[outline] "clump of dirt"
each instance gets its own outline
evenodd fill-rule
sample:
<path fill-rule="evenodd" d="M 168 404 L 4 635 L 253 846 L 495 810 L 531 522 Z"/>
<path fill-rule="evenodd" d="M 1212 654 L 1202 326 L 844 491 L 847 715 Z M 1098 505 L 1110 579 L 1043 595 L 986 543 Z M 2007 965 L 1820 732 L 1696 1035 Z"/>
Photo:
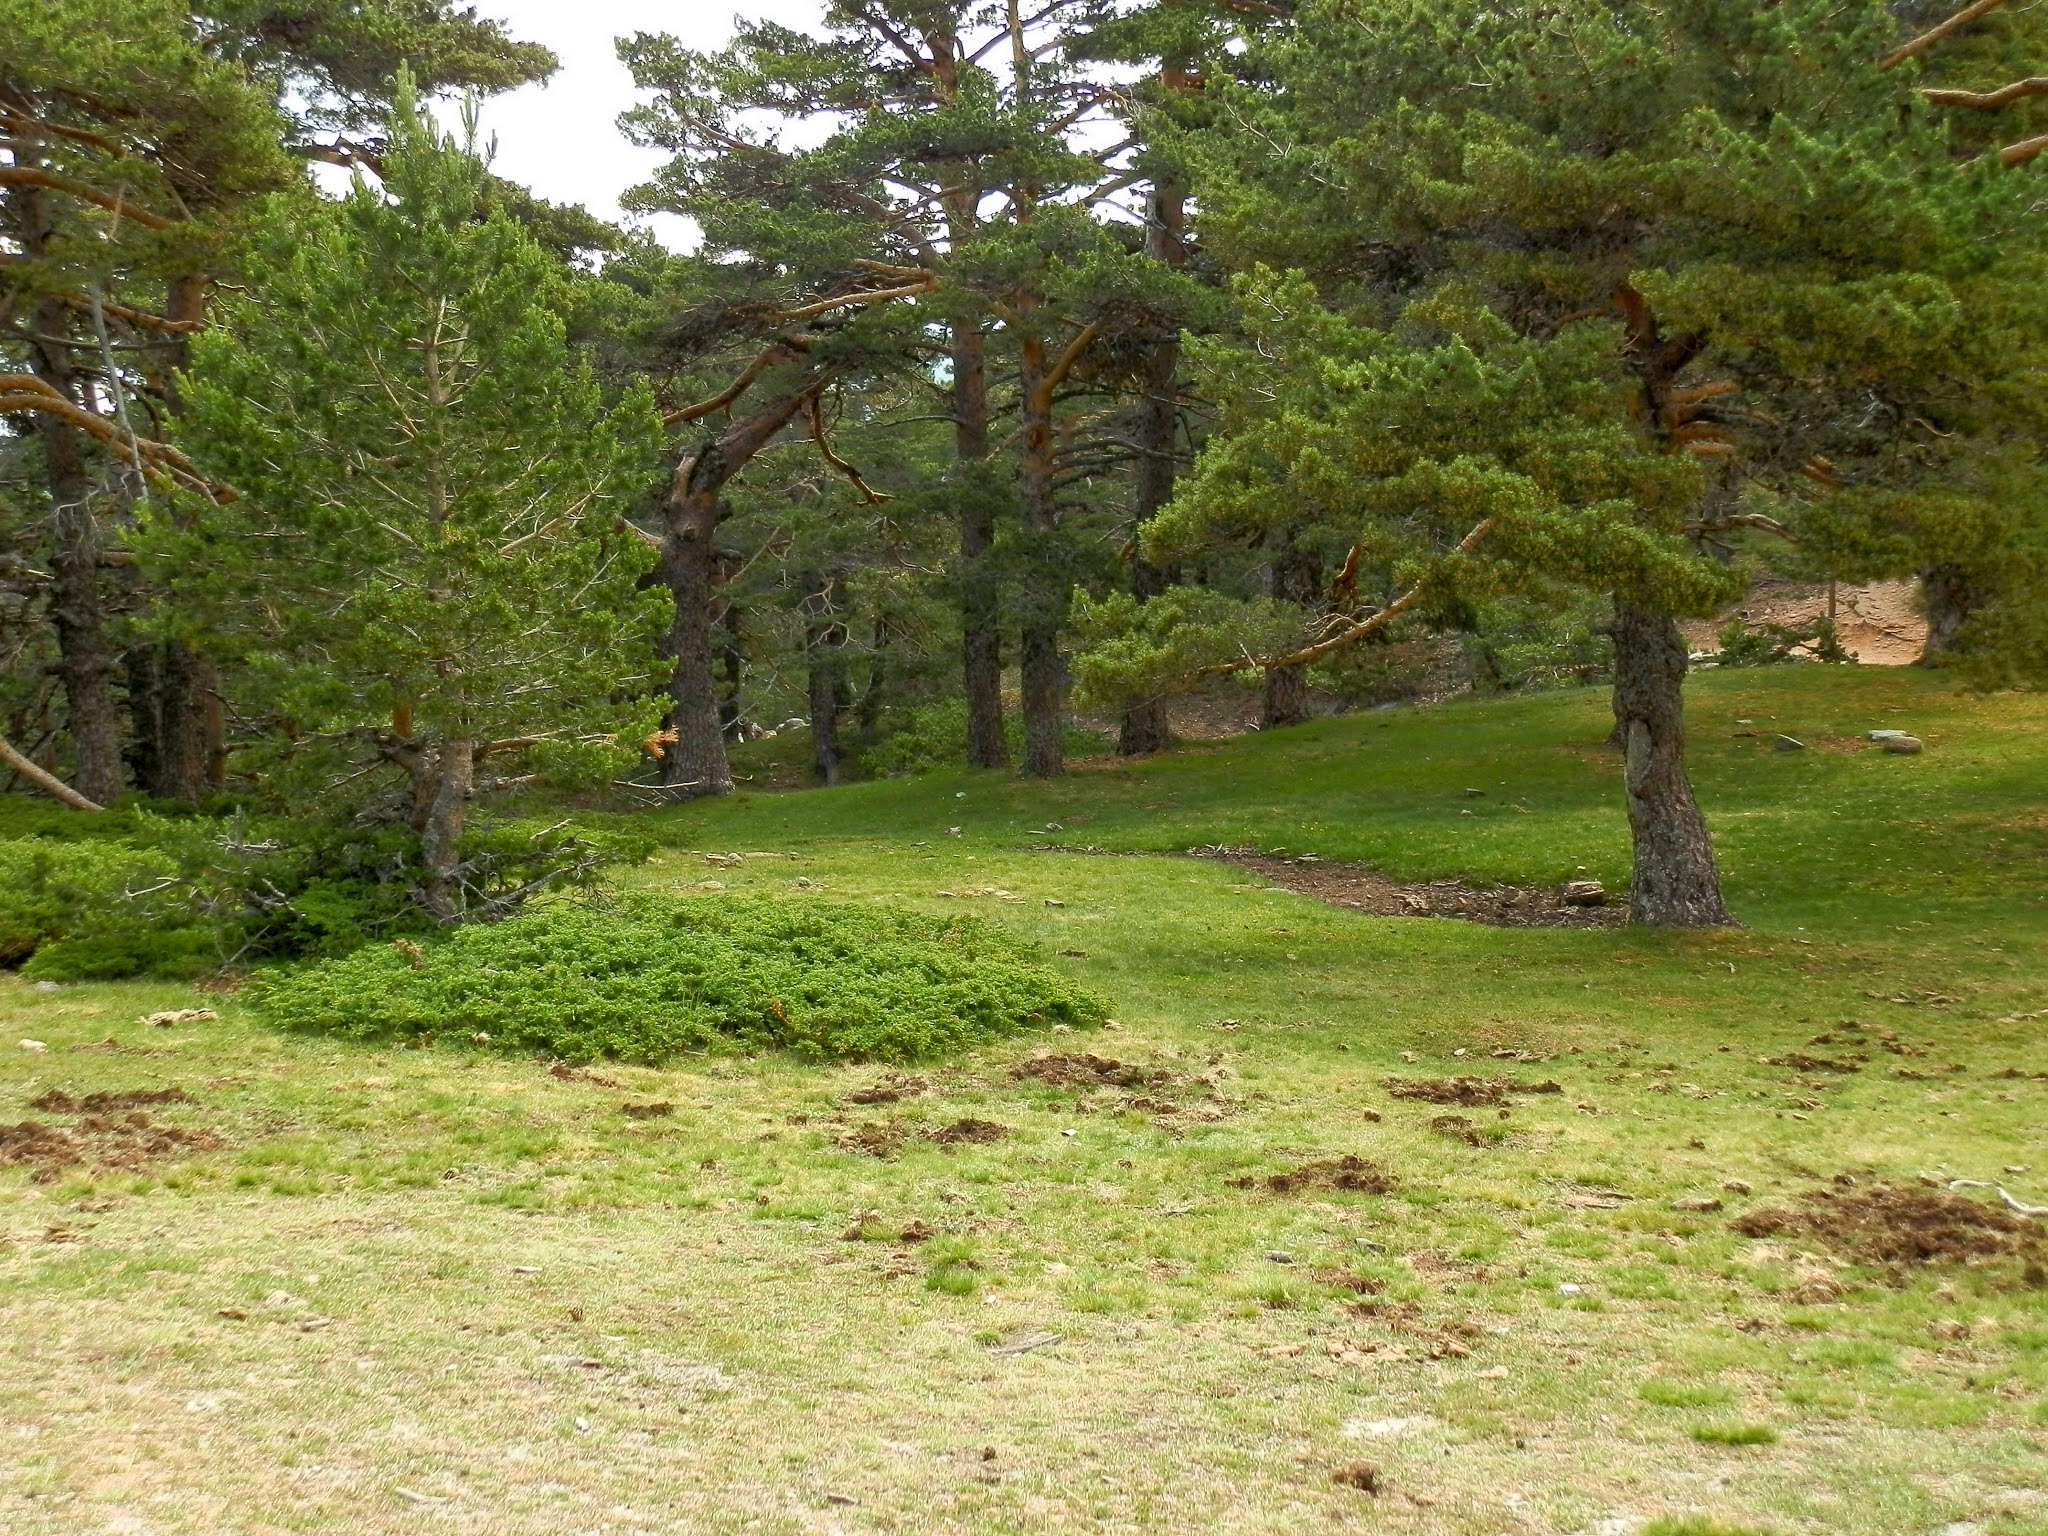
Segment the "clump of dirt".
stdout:
<path fill-rule="evenodd" d="M 1230 1181 L 1234 1188 L 1262 1188 L 1276 1195 L 1299 1194 L 1322 1190 L 1360 1192 L 1383 1196 L 1396 1187 L 1395 1177 L 1371 1163 L 1352 1154 L 1340 1158 L 1309 1163 L 1290 1172 L 1261 1177 L 1248 1176 Z"/>
<path fill-rule="evenodd" d="M 1149 1068 L 1089 1054 L 1055 1054 L 1035 1056 L 1012 1067 L 1010 1074 L 1013 1080 L 1036 1079 L 1061 1087 L 1092 1088 L 1110 1086 L 1131 1088 L 1168 1086 L 1173 1083 L 1173 1074 L 1162 1068 Z"/>
<path fill-rule="evenodd" d="M 1901 1185 L 1874 1184 L 1867 1187 L 1828 1187 L 1802 1194 L 1798 1208 L 1770 1207 L 1745 1214 L 1730 1225 L 1740 1234 L 1757 1238 L 1787 1235 L 1815 1240 L 1849 1259 L 1898 1270 L 1941 1261 L 2016 1257 L 2035 1263 L 2048 1256 L 2048 1232 L 2038 1223 L 2000 1208 L 1949 1191 Z"/>
<path fill-rule="evenodd" d="M 29 1107 L 46 1113 L 61 1114 L 104 1114 L 160 1105 L 192 1102 L 190 1096 L 179 1087 L 151 1090 L 99 1091 L 75 1098 L 62 1090 L 52 1089 L 31 1102 Z"/>
<path fill-rule="evenodd" d="M 872 1085 L 847 1094 L 843 1102 L 850 1105 L 871 1106 L 900 1102 L 904 1098 L 920 1095 L 928 1091 L 931 1085 L 926 1078 L 890 1073 L 885 1074 Z"/>
<path fill-rule="evenodd" d="M 835 1144 L 843 1149 L 862 1153 L 884 1160 L 891 1160 L 900 1155 L 907 1137 L 905 1129 L 899 1124 L 891 1122 L 866 1122 L 842 1132 L 835 1140 Z"/>
<path fill-rule="evenodd" d="M 1629 919 L 1625 904 L 1579 905 L 1589 897 L 1582 887 L 1528 888 L 1504 885 L 1481 887 L 1461 881 L 1400 882 L 1363 866 L 1310 857 L 1288 858 L 1250 848 L 1219 845 L 1190 850 L 1192 856 L 1224 862 L 1261 876 L 1283 889 L 1373 916 L 1445 918 L 1513 928 L 1547 927 L 1608 928 L 1624 926 Z"/>
<path fill-rule="evenodd" d="M 1439 1321 L 1428 1318 L 1417 1303 L 1410 1301 L 1389 1301 L 1372 1296 L 1347 1304 L 1347 1309 L 1355 1315 L 1382 1324 L 1392 1331 L 1417 1341 L 1428 1358 L 1438 1360 L 1467 1358 L 1473 1345 L 1484 1336 L 1484 1330 L 1477 1324 L 1461 1319 Z"/>
<path fill-rule="evenodd" d="M 584 1069 L 574 1067 L 558 1061 L 549 1068 L 550 1075 L 557 1080 L 588 1082 L 599 1086 L 616 1089 L 624 1085 L 615 1079 Z"/>
<path fill-rule="evenodd" d="M 1434 1117 L 1429 1122 L 1429 1130 L 1456 1140 L 1461 1140 L 1474 1147 L 1484 1147 L 1491 1144 L 1492 1139 L 1478 1123 L 1463 1115 L 1446 1114 Z"/>
<path fill-rule="evenodd" d="M 0 1126 L 0 1167 L 29 1167 L 34 1183 L 54 1183 L 67 1168 L 91 1165 L 102 1171 L 141 1172 L 154 1162 L 192 1151 L 216 1150 L 226 1144 L 209 1130 L 190 1131 L 154 1124 L 147 1115 L 137 1110 L 122 1117 L 100 1114 L 87 1115 L 69 1129 L 46 1122 L 23 1121 L 13 1126 Z"/>
<path fill-rule="evenodd" d="M 1814 1056 L 1797 1052 L 1793 1052 L 1777 1057 L 1767 1058 L 1766 1064 L 1806 1072 L 1824 1072 L 1840 1074 L 1853 1074 L 1861 1071 L 1861 1067 L 1855 1063 Z"/>
<path fill-rule="evenodd" d="M 1413 1079 L 1387 1078 L 1384 1085 L 1393 1097 L 1437 1104 L 1470 1107 L 1498 1107 L 1510 1104 L 1516 1094 L 1556 1094 L 1562 1092 L 1561 1085 L 1551 1079 L 1534 1085 L 1509 1079 L 1462 1076 L 1448 1079 Z"/>
<path fill-rule="evenodd" d="M 671 1117 L 675 1111 L 675 1106 L 672 1102 L 662 1101 L 660 1102 L 629 1102 L 621 1104 L 621 1112 L 630 1119 L 647 1120 Z"/>
<path fill-rule="evenodd" d="M 1375 1496 L 1381 1491 L 1380 1473 L 1375 1465 L 1361 1462 L 1337 1468 L 1332 1473 L 1332 1482 Z"/>
<path fill-rule="evenodd" d="M 929 1139 L 942 1146 L 975 1145 L 989 1144 L 1003 1139 L 1010 1134 L 1010 1128 L 997 1122 L 969 1117 L 965 1117 L 929 1133 Z"/>

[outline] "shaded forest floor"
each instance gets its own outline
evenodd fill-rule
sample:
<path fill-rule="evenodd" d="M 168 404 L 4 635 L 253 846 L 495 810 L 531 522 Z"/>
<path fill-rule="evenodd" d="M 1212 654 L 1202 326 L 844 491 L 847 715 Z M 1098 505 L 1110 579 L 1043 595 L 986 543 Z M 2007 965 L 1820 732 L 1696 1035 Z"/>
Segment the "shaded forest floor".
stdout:
<path fill-rule="evenodd" d="M 1032 1038 L 903 1073 L 730 1060 L 581 1072 L 463 1049 L 386 1050 L 274 1035 L 224 999 L 169 986 L 0 984 L 0 1121 L 56 1128 L 0 1140 L 0 1525 L 10 1532 L 869 1532 L 1940 1533 L 2048 1533 L 2048 1299 L 2037 1220 L 1999 1216 L 1989 1191 L 1939 1188 L 1965 1177 L 2048 1198 L 2048 699 L 1967 696 L 1912 670 L 1788 668 L 1701 676 L 1691 688 L 1695 770 L 1745 929 L 1690 937 L 1361 915 L 1185 850 L 1211 844 L 1359 862 L 1403 882 L 1626 883 L 1626 841 L 1602 695 L 1585 692 L 1353 717 L 1037 784 L 963 773 L 681 808 L 652 817 L 667 847 L 633 884 L 972 909 L 1044 943 L 1115 1006 L 1116 1029 Z M 1889 725 L 1927 741 L 1919 758 L 1869 750 L 1861 733 Z M 142 1015 L 196 1005 L 221 1016 L 154 1027 Z"/>

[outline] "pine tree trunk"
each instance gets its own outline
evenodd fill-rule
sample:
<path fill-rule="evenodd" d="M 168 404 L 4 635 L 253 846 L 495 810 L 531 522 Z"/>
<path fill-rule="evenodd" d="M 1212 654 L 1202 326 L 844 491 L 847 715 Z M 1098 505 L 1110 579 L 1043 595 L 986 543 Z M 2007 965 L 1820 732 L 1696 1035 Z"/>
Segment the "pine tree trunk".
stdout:
<path fill-rule="evenodd" d="M 968 716 L 967 764 L 977 768 L 999 768 L 1007 763 L 1001 687 L 1002 655 L 999 582 L 992 563 L 996 534 L 996 507 L 988 497 L 981 470 L 989 455 L 989 435 L 985 337 L 977 322 L 961 321 L 956 325 L 952 358 L 957 471 L 962 500 L 959 511 L 962 594 L 963 675 Z"/>
<path fill-rule="evenodd" d="M 425 876 L 424 903 L 433 918 L 446 925 L 460 920 L 464 906 L 461 873 L 461 846 L 468 804 L 474 789 L 475 743 L 459 739 L 444 742 L 435 756 L 431 792 L 426 801 L 420 833 L 422 863 Z"/>
<path fill-rule="evenodd" d="M 1730 924 L 1712 843 L 1684 768 L 1683 682 L 1689 660 L 1683 638 L 1672 616 L 1617 599 L 1614 625 L 1616 709 L 1626 723 L 1625 780 L 1635 860 L 1631 904 L 1634 921 L 1659 927 L 1692 928 Z"/>
<path fill-rule="evenodd" d="M 1955 565 L 1939 564 L 1923 569 L 1920 574 L 1924 604 L 1928 621 L 1928 632 L 1922 653 L 1917 662 L 1921 666 L 1940 666 L 1954 646 L 1962 627 L 1982 603 L 1984 596 L 1980 585 L 1965 569 Z"/>
<path fill-rule="evenodd" d="M 742 740 L 744 656 L 742 637 L 744 615 L 741 606 L 728 599 L 721 619 L 722 639 L 721 658 L 724 676 L 724 688 L 719 705 L 721 735 L 728 743 Z"/>
<path fill-rule="evenodd" d="M 1272 597 L 1313 609 L 1322 599 L 1322 567 L 1314 552 L 1297 548 L 1289 538 L 1273 552 L 1269 590 Z M 1267 668 L 1261 722 L 1262 730 L 1302 724 L 1311 716 L 1307 665 Z"/>
<path fill-rule="evenodd" d="M 713 546 L 719 513 L 717 492 L 680 490 L 668 509 L 668 536 L 664 541 L 658 568 L 675 606 L 666 650 L 672 661 L 670 724 L 676 738 L 665 759 L 663 781 L 672 790 L 692 796 L 723 795 L 734 790 L 720 714 L 720 702 L 714 675 L 712 635 L 716 562 Z"/>
<path fill-rule="evenodd" d="M 831 583 L 821 576 L 807 573 L 802 580 L 806 618 L 805 654 L 807 669 L 807 697 L 815 774 L 821 783 L 829 787 L 840 783 L 841 767 L 838 720 L 844 683 L 845 628 L 830 614 Z"/>
<path fill-rule="evenodd" d="M 66 695 L 67 721 L 76 760 L 76 790 L 98 804 L 110 803 L 122 790 L 122 730 L 111 681 L 119 661 L 109 638 L 99 575 L 101 540 L 92 505 L 94 485 L 81 433 L 54 417 L 38 413 L 33 418 L 43 456 L 53 532 L 50 616 L 59 648 L 58 673 Z M 47 193 L 31 188 L 17 189 L 22 254 L 31 261 L 42 255 L 54 234 Z M 75 405 L 81 401 L 68 347 L 32 340 L 27 348 L 31 372 Z M 32 309 L 31 329 L 40 336 L 63 339 L 72 333 L 71 314 L 62 302 L 47 297 Z M 34 160 L 30 150 L 16 149 L 17 162 Z"/>
<path fill-rule="evenodd" d="M 1021 517 L 1033 566 L 1027 589 L 1021 596 L 1020 648 L 1021 702 L 1024 724 L 1024 773 L 1051 779 L 1062 774 L 1065 681 L 1058 643 L 1065 598 L 1056 557 L 1057 520 L 1054 485 L 1054 446 L 1050 402 L 1045 384 L 1049 370 L 1044 342 L 1029 334 L 1020 342 L 1020 371 L 1022 463 L 1020 477 Z"/>
<path fill-rule="evenodd" d="M 181 639 L 166 641 L 158 661 L 160 691 L 154 715 L 157 731 L 153 754 L 157 777 L 149 791 L 156 797 L 195 805 L 221 785 L 225 769 L 226 749 L 220 672 L 210 659 Z M 174 416 L 181 408 L 179 375 L 189 362 L 189 339 L 176 334 L 155 357 L 152 383 Z M 172 320 L 194 324 L 204 319 L 211 285 L 205 277 L 189 276 L 173 279 L 168 286 L 166 316 Z"/>
<path fill-rule="evenodd" d="M 1173 499 L 1177 477 L 1181 345 L 1178 329 L 1159 335 L 1146 361 L 1143 398 L 1134 438 L 1139 456 L 1135 474 L 1132 593 L 1141 603 L 1164 593 L 1176 580 L 1176 572 L 1152 564 L 1137 547 L 1146 524 Z M 1148 202 L 1147 253 L 1175 268 L 1185 264 L 1186 193 L 1175 178 L 1163 174 L 1156 182 Z M 1118 751 L 1122 757 L 1161 752 L 1171 745 L 1171 731 L 1163 702 L 1147 701 L 1126 712 L 1121 722 Z M 1183 70 L 1169 64 L 1163 75 L 1169 84 L 1183 77 Z"/>

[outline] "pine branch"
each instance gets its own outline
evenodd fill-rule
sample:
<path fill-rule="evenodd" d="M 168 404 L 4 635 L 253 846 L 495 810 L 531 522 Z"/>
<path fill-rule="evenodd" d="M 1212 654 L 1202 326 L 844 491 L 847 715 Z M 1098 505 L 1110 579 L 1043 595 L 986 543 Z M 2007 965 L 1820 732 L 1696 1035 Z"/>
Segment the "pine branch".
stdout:
<path fill-rule="evenodd" d="M 808 414 L 815 445 L 826 464 L 846 477 L 860 493 L 868 505 L 882 505 L 893 499 L 889 496 L 876 492 L 868 485 L 854 466 L 837 455 L 831 447 L 824 420 L 821 394 L 813 393 L 808 404 Z"/>
<path fill-rule="evenodd" d="M 0 737 L 0 760 L 22 777 L 63 803 L 75 809 L 94 812 L 103 811 L 104 807 L 79 793 L 21 753 L 5 737 Z"/>
<path fill-rule="evenodd" d="M 1979 92 L 1957 89 L 1923 88 L 1919 94 L 1932 105 L 1989 111 L 1997 110 L 2016 102 L 2037 96 L 2048 95 L 2048 75 L 2019 80 L 1993 91 Z"/>
<path fill-rule="evenodd" d="M 1281 657 L 1261 659 L 1247 657 L 1241 660 L 1203 668 L 1194 673 L 1197 678 L 1307 665 L 1330 653 L 1347 647 L 1386 628 L 1416 605 L 1427 593 L 1429 581 L 1425 578 L 1418 581 L 1404 594 L 1373 615 L 1348 623 L 1331 636 Z M 1473 528 L 1450 553 L 1454 556 L 1468 553 L 1479 545 L 1497 526 L 1497 518 L 1489 517 Z"/>
<path fill-rule="evenodd" d="M 1895 49 L 1879 61 L 1879 70 L 1890 70 L 1903 62 L 1924 52 L 2002 6 L 2006 0 L 1976 0 L 1972 4 L 1957 12 L 1935 27 Z"/>
<path fill-rule="evenodd" d="M 2048 134 L 2008 146 L 2000 152 L 2001 163 L 2009 168 L 2027 164 L 2048 150 Z"/>
<path fill-rule="evenodd" d="M 174 227 L 175 221 L 128 202 L 121 196 L 65 176 L 31 167 L 19 166 L 0 166 L 0 186 L 25 186 L 59 192 L 98 206 L 154 230 L 165 230 Z"/>

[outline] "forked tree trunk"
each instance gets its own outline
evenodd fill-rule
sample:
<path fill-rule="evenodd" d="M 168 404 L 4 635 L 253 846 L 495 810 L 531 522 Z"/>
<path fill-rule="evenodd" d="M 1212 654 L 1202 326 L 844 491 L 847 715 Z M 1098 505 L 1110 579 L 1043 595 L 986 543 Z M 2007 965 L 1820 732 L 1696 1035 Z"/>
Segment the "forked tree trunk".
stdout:
<path fill-rule="evenodd" d="M 416 785 L 416 802 L 425 801 L 419 829 L 424 876 L 423 901 L 430 914 L 443 925 L 459 921 L 464 911 L 461 847 L 469 802 L 474 791 L 475 743 L 461 739 L 445 741 L 431 759 L 431 785 Z"/>
<path fill-rule="evenodd" d="M 985 338 L 978 321 L 962 320 L 956 323 L 952 353 L 956 468 L 961 501 L 959 509 L 962 594 L 963 674 L 968 720 L 966 752 L 968 767 L 997 768 L 1007 764 L 1001 685 L 1002 656 L 999 583 L 993 563 L 997 513 L 982 471 L 990 451 Z"/>
<path fill-rule="evenodd" d="M 1985 600 L 1982 585 L 1966 569 L 1954 565 L 1938 564 L 1919 572 L 1928 624 L 1928 633 L 1918 666 L 1939 666 L 1952 649 L 1963 626 Z"/>
<path fill-rule="evenodd" d="M 1684 766 L 1683 685 L 1688 659 L 1683 638 L 1672 616 L 1617 599 L 1614 626 L 1616 711 L 1626 726 L 1625 785 L 1634 856 L 1631 908 L 1635 922 L 1661 927 L 1692 928 L 1726 925 L 1732 921 L 1723 898 L 1717 864 L 1708 829 L 1696 803 Z"/>
<path fill-rule="evenodd" d="M 735 787 L 728 759 L 715 674 L 713 631 L 719 581 L 715 544 L 725 486 L 805 408 L 833 376 L 829 365 L 809 371 L 794 387 L 732 423 L 677 466 L 665 510 L 657 573 L 673 599 L 673 615 L 666 650 L 672 661 L 670 729 L 676 737 L 664 760 L 663 784 L 680 795 L 726 795 Z M 781 361 L 800 362 L 804 354 L 791 344 Z"/>
<path fill-rule="evenodd" d="M 1273 598 L 1294 603 L 1313 610 L 1322 600 L 1322 564 L 1313 552 L 1299 548 L 1289 539 L 1274 550 L 1269 590 Z M 1261 719 L 1262 730 L 1301 724 L 1311 716 L 1307 665 L 1268 668 L 1265 675 L 1265 691 Z"/>

